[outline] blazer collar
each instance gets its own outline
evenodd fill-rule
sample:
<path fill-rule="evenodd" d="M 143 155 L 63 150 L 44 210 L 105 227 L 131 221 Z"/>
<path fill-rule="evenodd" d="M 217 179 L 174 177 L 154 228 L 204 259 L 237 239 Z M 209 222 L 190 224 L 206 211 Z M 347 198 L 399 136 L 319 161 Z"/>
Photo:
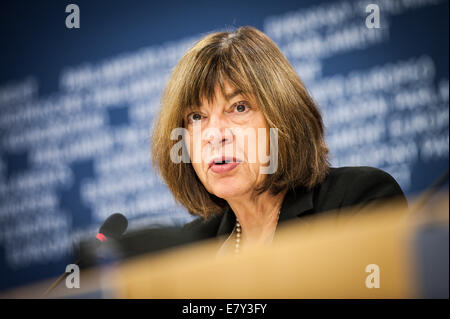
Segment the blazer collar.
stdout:
<path fill-rule="evenodd" d="M 236 217 L 234 213 L 228 205 L 223 215 L 217 231 L 217 236 L 221 236 L 229 234 L 233 231 L 233 229 L 236 223 Z"/>
<path fill-rule="evenodd" d="M 287 192 L 282 205 L 279 218 L 279 222 L 283 222 L 294 218 L 302 215 L 308 211 L 314 209 L 313 200 L 313 190 L 308 190 L 303 187 L 297 187 L 296 189 L 291 189 Z"/>
<path fill-rule="evenodd" d="M 280 213 L 279 222 L 281 223 L 300 216 L 313 208 L 313 190 L 308 190 L 302 187 L 298 187 L 288 191 L 285 196 Z M 236 218 L 234 213 L 229 206 L 227 207 L 223 215 L 218 228 L 217 236 L 221 236 L 226 235 L 231 233 L 234 227 L 236 222 Z"/>

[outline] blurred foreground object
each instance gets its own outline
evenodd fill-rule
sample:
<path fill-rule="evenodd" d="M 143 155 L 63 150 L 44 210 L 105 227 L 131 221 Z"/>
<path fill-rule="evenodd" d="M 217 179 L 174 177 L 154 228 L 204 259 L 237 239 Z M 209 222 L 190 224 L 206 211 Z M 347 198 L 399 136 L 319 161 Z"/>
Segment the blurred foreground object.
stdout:
<path fill-rule="evenodd" d="M 412 213 L 406 209 L 399 209 L 395 202 L 388 203 L 370 211 L 361 211 L 356 214 L 351 209 L 338 215 L 331 213 L 286 224 L 279 229 L 272 245 L 253 248 L 238 254 L 215 255 L 221 243 L 218 239 L 166 250 L 127 259 L 105 268 L 98 268 L 81 273 L 81 289 L 68 289 L 62 286 L 55 290 L 49 297 L 138 298 L 299 298 L 448 298 L 448 216 L 449 210 L 448 191 L 433 197 L 421 210 Z M 12 291 L 2 296 L 13 298 L 40 297 L 46 283 Z"/>
<path fill-rule="evenodd" d="M 211 258 L 218 246 L 213 243 L 135 260 L 117 268 L 116 276 L 120 283 L 117 297 L 122 298 L 416 298 L 427 297 L 448 298 L 448 193 L 434 200 L 421 211 L 410 214 L 406 209 L 398 209 L 395 203 L 370 211 L 353 214 L 351 210 L 339 216 L 330 214 L 312 219 L 308 222 L 298 221 L 285 226 L 280 229 L 272 246 L 254 249 L 238 256 L 231 255 Z M 379 268 L 379 288 L 368 288 L 366 284 L 372 274 L 366 271 L 371 264 Z"/>

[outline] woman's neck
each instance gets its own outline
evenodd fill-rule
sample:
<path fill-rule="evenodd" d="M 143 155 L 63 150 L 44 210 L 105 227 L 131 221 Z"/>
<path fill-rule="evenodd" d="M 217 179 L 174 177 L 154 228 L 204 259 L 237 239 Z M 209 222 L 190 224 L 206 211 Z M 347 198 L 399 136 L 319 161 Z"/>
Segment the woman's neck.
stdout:
<path fill-rule="evenodd" d="M 249 243 L 261 244 L 271 239 L 276 228 L 279 214 L 286 191 L 283 191 L 276 195 L 272 195 L 268 190 L 264 193 L 252 198 L 252 196 L 245 196 L 238 198 L 229 199 L 227 201 L 240 223 L 242 232 L 242 240 Z"/>

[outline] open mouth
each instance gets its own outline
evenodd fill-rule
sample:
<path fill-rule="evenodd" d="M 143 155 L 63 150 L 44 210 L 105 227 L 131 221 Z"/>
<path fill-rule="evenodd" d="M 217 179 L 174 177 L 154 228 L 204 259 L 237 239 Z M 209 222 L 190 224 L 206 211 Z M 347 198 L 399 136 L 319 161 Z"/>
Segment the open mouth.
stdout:
<path fill-rule="evenodd" d="M 209 162 L 209 167 L 211 167 L 213 165 L 223 165 L 231 163 L 239 163 L 242 161 L 233 157 L 218 157 L 213 159 Z"/>
<path fill-rule="evenodd" d="M 211 161 L 210 160 L 209 167 L 214 173 L 219 173 L 217 174 L 228 172 L 232 170 L 236 167 L 241 163 L 241 161 L 235 158 L 227 157 L 224 157 L 220 158 L 216 158 Z"/>
<path fill-rule="evenodd" d="M 214 165 L 221 165 L 226 164 L 234 161 L 230 160 L 225 160 L 223 161 L 218 161 L 214 162 Z"/>

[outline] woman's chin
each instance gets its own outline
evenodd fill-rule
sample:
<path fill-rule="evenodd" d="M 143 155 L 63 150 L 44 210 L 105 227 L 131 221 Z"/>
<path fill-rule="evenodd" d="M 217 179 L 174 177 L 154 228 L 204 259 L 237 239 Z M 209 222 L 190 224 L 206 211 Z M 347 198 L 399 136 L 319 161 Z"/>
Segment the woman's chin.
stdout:
<path fill-rule="evenodd" d="M 242 186 L 243 185 L 235 185 L 231 184 L 223 185 L 219 185 L 215 184 L 213 188 L 212 193 L 216 196 L 218 197 L 226 200 L 231 198 L 240 197 L 245 193 L 245 191 Z"/>

